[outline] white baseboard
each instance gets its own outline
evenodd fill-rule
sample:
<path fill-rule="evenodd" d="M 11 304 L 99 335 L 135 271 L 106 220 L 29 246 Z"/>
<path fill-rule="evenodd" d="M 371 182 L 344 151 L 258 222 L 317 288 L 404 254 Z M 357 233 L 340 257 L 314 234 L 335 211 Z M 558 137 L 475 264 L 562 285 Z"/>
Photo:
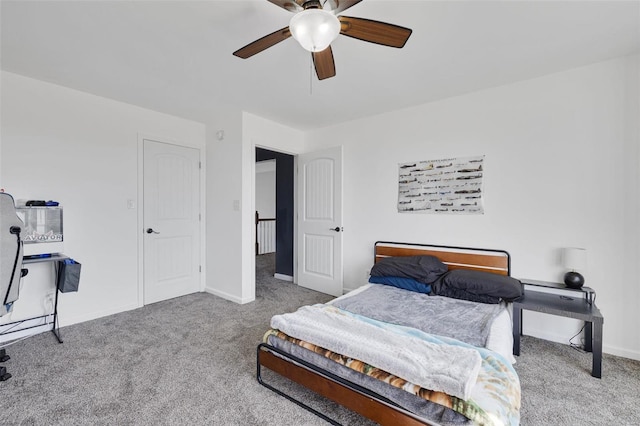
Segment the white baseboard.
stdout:
<path fill-rule="evenodd" d="M 240 298 L 234 295 L 215 289 L 209 287 L 205 287 L 205 292 L 239 304 L 244 304 L 252 302 L 256 299 L 255 298 L 245 299 Z"/>
<path fill-rule="evenodd" d="M 534 330 L 528 329 L 526 335 L 562 344 L 569 344 L 567 336 L 547 332 L 539 330 Z M 609 345 L 603 345 L 603 353 L 636 360 L 640 360 L 640 352 L 630 350 Z"/>
<path fill-rule="evenodd" d="M 16 331 L 0 336 L 0 343 L 2 343 L 24 337 L 28 337 L 53 330 L 53 314 L 48 314 L 40 317 L 29 319 L 15 323 L 4 324 L 0 326 L 0 332 L 4 332 L 10 329 Z M 67 326 L 92 320 L 135 309 L 141 307 L 136 304 L 131 305 L 127 305 L 116 308 L 82 315 L 72 316 L 66 316 L 62 313 L 58 312 L 58 326 L 61 328 Z"/>
<path fill-rule="evenodd" d="M 96 319 L 139 308 L 141 306 L 136 303 L 120 306 L 121 307 L 80 315 L 72 316 L 68 316 L 63 312 L 58 311 L 58 316 L 59 326 L 62 327 Z"/>
<path fill-rule="evenodd" d="M 569 344 L 569 338 L 566 337 L 568 336 L 552 333 L 545 331 L 528 328 L 526 328 L 522 334 L 557 343 L 565 344 Z"/>
<path fill-rule="evenodd" d="M 285 281 L 292 282 L 293 282 L 293 277 L 288 275 L 276 273 L 274 274 L 274 278 Z"/>
<path fill-rule="evenodd" d="M 608 345 L 603 345 L 603 353 L 605 353 L 613 355 L 640 361 L 640 352 L 636 351 L 631 351 L 627 349 L 621 348 L 616 347 Z"/>

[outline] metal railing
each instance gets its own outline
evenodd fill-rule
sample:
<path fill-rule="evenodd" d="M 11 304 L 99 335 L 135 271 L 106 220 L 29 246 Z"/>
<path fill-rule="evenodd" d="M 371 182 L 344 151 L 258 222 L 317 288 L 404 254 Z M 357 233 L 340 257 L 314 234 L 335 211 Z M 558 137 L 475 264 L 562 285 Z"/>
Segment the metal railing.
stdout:
<path fill-rule="evenodd" d="M 276 218 L 260 218 L 257 210 L 255 214 L 256 234 L 256 255 L 276 252 Z"/>

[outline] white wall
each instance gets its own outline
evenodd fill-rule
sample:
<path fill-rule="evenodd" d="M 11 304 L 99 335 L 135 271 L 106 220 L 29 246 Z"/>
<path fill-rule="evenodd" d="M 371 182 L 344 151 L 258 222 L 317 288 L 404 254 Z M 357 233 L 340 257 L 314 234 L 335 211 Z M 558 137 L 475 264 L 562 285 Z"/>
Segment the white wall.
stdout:
<path fill-rule="evenodd" d="M 293 154 L 304 151 L 303 133 L 299 131 L 245 112 L 230 109 L 212 112 L 212 118 L 207 124 L 207 265 L 208 277 L 205 291 L 238 303 L 247 303 L 255 300 L 255 146 Z M 218 130 L 224 130 L 224 137 L 221 141 L 216 137 Z"/>
<path fill-rule="evenodd" d="M 304 138 L 304 133 L 300 131 L 262 118 L 246 112 L 243 115 L 243 127 L 244 145 L 247 150 L 247 155 L 244 159 L 243 168 L 248 173 L 246 180 L 252 186 L 247 188 L 246 194 L 252 210 L 248 211 L 243 223 L 243 253 L 252 262 L 251 274 L 246 276 L 248 287 L 255 289 L 255 227 L 254 223 L 255 201 L 255 164 L 255 148 L 260 147 L 292 155 L 298 154 L 305 151 Z M 294 281 L 296 273 L 295 258 L 294 260 Z"/>
<path fill-rule="evenodd" d="M 372 250 L 375 240 L 384 240 L 505 249 L 512 255 L 512 276 L 545 280 L 560 280 L 563 272 L 559 262 L 559 248 L 572 246 L 585 247 L 588 251 L 588 268 L 585 272 L 586 284 L 597 290 L 597 303 L 604 316 L 604 351 L 640 360 L 640 313 L 640 272 L 639 197 L 638 56 L 619 59 L 356 121 L 307 133 L 308 149 L 344 145 L 344 287 L 349 290 L 361 284 L 372 264 Z M 485 154 L 485 215 L 467 216 L 421 214 L 398 214 L 397 209 L 398 163 Z M 566 343 L 579 329 L 578 321 L 525 311 L 524 333 Z"/>
<path fill-rule="evenodd" d="M 243 115 L 243 126 L 246 138 L 254 148 L 255 155 L 255 147 L 259 147 L 266 148 L 271 150 L 294 155 L 306 152 L 304 133 L 300 131 L 280 124 L 246 112 Z"/>
<path fill-rule="evenodd" d="M 255 209 L 259 212 L 260 218 L 276 218 L 276 173 L 275 169 L 276 165 L 276 160 L 268 160 L 266 161 L 261 161 L 256 163 L 255 184 Z"/>
<path fill-rule="evenodd" d="M 255 169 L 255 209 L 260 219 L 276 219 L 276 159 L 271 160 L 265 160 L 256 162 Z M 275 253 L 276 249 L 276 221 L 268 221 L 266 222 L 261 222 L 259 226 L 256 226 L 256 245 L 259 254 L 271 253 Z"/>
<path fill-rule="evenodd" d="M 138 209 L 127 209 L 127 200 L 134 200 L 137 207 L 143 201 L 138 189 L 138 135 L 152 136 L 184 145 L 204 149 L 205 125 L 2 71 L 0 186 L 19 199 L 58 200 L 64 208 L 64 239 L 65 253 L 82 263 L 80 290 L 76 293 L 61 294 L 59 305 L 61 326 L 107 315 L 141 306 L 138 260 L 138 239 L 142 234 L 138 224 Z"/>
<path fill-rule="evenodd" d="M 246 208 L 246 201 L 243 195 L 243 163 L 244 159 L 243 148 L 242 111 L 229 109 L 212 112 L 211 122 L 207 123 L 207 247 L 207 278 L 206 291 L 237 303 L 246 303 L 255 299 L 255 292 L 243 283 L 244 270 L 252 267 L 244 262 L 247 256 L 243 255 L 243 212 Z M 224 132 L 223 137 L 218 136 L 220 130 Z"/>

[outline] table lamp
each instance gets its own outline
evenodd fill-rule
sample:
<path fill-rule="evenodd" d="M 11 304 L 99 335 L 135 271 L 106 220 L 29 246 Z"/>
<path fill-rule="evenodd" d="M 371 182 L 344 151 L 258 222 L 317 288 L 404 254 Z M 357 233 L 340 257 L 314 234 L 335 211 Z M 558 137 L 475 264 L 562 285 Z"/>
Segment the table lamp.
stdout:
<path fill-rule="evenodd" d="M 563 266 L 569 270 L 564 276 L 564 281 L 567 287 L 577 289 L 581 288 L 585 281 L 583 276 L 575 270 L 584 270 L 586 267 L 586 250 L 582 248 L 573 248 L 565 248 L 563 251 Z"/>

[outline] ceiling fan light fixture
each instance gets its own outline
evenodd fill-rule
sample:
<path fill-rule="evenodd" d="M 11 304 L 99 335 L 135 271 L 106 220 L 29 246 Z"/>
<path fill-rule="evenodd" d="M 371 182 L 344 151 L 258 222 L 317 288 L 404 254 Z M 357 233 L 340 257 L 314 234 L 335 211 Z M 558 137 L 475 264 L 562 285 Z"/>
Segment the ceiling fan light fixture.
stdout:
<path fill-rule="evenodd" d="M 308 9 L 295 14 L 292 18 L 289 25 L 289 29 L 292 35 L 305 50 L 312 52 L 319 52 L 325 50 L 336 38 L 339 35 L 341 27 L 340 22 L 336 16 L 332 13 L 321 9 Z"/>

